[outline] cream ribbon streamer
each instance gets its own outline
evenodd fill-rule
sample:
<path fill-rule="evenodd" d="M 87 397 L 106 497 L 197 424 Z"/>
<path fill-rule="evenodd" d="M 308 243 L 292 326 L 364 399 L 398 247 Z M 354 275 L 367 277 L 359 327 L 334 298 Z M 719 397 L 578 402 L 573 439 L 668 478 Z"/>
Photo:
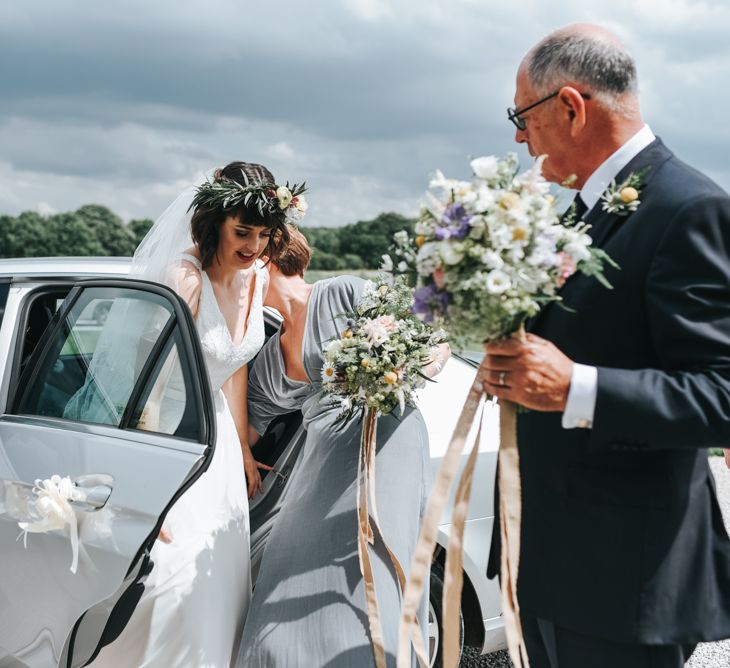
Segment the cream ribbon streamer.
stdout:
<path fill-rule="evenodd" d="M 439 521 L 448 498 L 450 488 L 457 469 L 462 451 L 477 412 L 482 402 L 483 392 L 481 383 L 476 380 L 470 389 L 452 437 L 432 486 L 432 491 L 427 503 L 408 579 L 403 596 L 403 606 L 399 626 L 399 642 L 397 662 L 397 668 L 408 668 L 410 664 L 410 642 L 414 635 L 418 633 L 417 614 L 427 578 L 430 572 L 432 556 L 436 543 Z"/>
<path fill-rule="evenodd" d="M 397 557 L 390 549 L 379 527 L 375 489 L 375 462 L 377 438 L 377 412 L 367 408 L 364 417 L 359 451 L 356 494 L 358 522 L 358 551 L 360 570 L 363 577 L 368 614 L 368 621 L 376 668 L 386 668 L 385 650 L 374 578 L 369 550 L 369 546 L 374 544 L 375 537 L 373 525 L 396 571 L 401 592 L 406 588 L 406 576 Z M 417 628 L 412 641 L 421 668 L 427 668 L 429 664 L 420 629 L 416 623 Z M 369 497 L 372 509 L 372 516 L 368 510 L 368 501 Z M 364 483 L 362 479 L 363 469 L 365 474 Z M 409 656 L 408 667 L 411 665 Z"/>
<path fill-rule="evenodd" d="M 525 648 L 516 593 L 520 550 L 521 492 L 516 432 L 516 407 L 509 402 L 500 402 L 499 488 L 502 549 L 501 567 L 503 611 L 508 647 L 515 668 L 530 668 Z M 484 397 L 481 380 L 476 379 L 472 385 L 433 485 L 422 524 L 410 574 L 404 593 L 404 602 L 399 627 L 399 644 L 397 668 L 410 667 L 409 641 L 417 630 L 416 614 L 430 570 L 432 556 L 436 541 L 439 521 L 449 497 L 449 493 L 464 446 Z M 463 580 L 462 562 L 464 525 L 481 433 L 482 410 L 478 412 L 480 427 L 456 490 L 446 569 L 443 597 L 443 668 L 456 668 L 459 654 L 458 620 Z"/>
<path fill-rule="evenodd" d="M 520 554 L 522 496 L 516 430 L 516 405 L 510 402 L 500 401 L 500 430 L 499 471 L 498 475 L 500 495 L 501 560 L 500 568 L 503 616 L 509 652 L 515 668 L 530 668 L 523 636 L 517 592 L 517 583 Z"/>
<path fill-rule="evenodd" d="M 442 624 L 444 630 L 442 658 L 444 666 L 456 666 L 459 660 L 460 651 L 459 642 L 459 620 L 463 582 L 463 536 L 467 514 L 476 460 L 480 445 L 484 408 L 483 403 L 477 417 L 479 427 L 467 461 L 457 486 L 452 517 L 452 524 L 449 536 L 449 548 L 446 556 Z"/>

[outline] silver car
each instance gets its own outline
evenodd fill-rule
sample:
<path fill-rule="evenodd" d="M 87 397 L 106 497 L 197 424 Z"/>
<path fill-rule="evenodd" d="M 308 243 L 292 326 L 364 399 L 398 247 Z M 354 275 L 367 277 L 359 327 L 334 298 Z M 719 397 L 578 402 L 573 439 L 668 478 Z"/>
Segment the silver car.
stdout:
<path fill-rule="evenodd" d="M 210 387 L 194 322 L 185 302 L 164 286 L 128 278 L 129 260 L 113 258 L 0 260 L 0 360 L 0 408 L 0 663 L 3 668 L 82 667 L 94 658 L 101 647 L 114 640 L 125 626 L 142 593 L 152 565 L 149 555 L 167 511 L 206 469 L 213 453 L 215 424 Z M 499 590 L 485 575 L 494 512 L 493 491 L 498 429 L 496 413 L 488 406 L 466 528 L 462 606 L 463 642 L 487 653 L 504 647 Z M 104 328 L 114 324 L 105 314 L 122 299 L 131 313 L 154 309 L 165 316 L 165 324 L 147 344 L 130 387 L 99 388 L 115 401 L 115 409 L 93 423 L 74 421 L 65 411 L 71 397 L 88 381 L 89 364 Z M 264 491 L 250 504 L 252 564 L 255 577 L 289 477 L 295 473 L 303 437 L 300 413 L 294 412 L 277 419 L 255 447 L 254 456 L 277 470 L 264 476 Z M 70 476 L 87 498 L 76 505 L 81 551 L 78 573 L 70 572 L 70 540 L 64 531 L 30 534 L 25 547 L 17 523 L 31 520 L 34 481 L 55 475 Z M 462 404 L 474 378 L 476 364 L 456 355 L 437 379 L 422 391 L 420 405 L 429 429 L 433 470 L 438 468 Z M 140 418 L 144 405 L 173 350 L 186 384 L 183 416 L 173 434 L 145 431 Z M 450 506 L 443 518 L 431 573 L 430 665 L 440 666 L 440 618 L 444 560 L 448 544 Z M 267 336 L 280 326 L 276 311 L 266 311 Z M 129 345 L 139 350 L 139 335 L 130 320 Z"/>

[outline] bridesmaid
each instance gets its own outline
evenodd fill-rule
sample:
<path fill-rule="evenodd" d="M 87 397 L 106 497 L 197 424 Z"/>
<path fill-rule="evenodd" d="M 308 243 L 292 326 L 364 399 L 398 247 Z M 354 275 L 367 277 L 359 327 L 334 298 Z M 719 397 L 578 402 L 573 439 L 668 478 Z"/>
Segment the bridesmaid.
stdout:
<path fill-rule="evenodd" d="M 266 548 L 247 619 L 237 664 L 240 668 L 294 668 L 329 667 L 372 668 L 374 661 L 368 630 L 367 610 L 357 552 L 356 481 L 361 424 L 355 417 L 344 424 L 335 422 L 340 410 L 321 395 L 319 378 L 323 363 L 322 346 L 341 334 L 343 313 L 353 310 L 362 295 L 364 280 L 346 275 L 308 285 L 302 277 L 312 255 L 305 238 L 296 230 L 291 230 L 288 248 L 270 264 L 270 283 L 266 303 L 279 311 L 284 318 L 280 332 L 270 338 L 256 359 L 249 383 L 249 426 L 253 443 L 276 415 L 301 409 L 307 436 L 280 512 Z M 410 565 L 427 496 L 430 473 L 428 434 L 420 411 L 408 408 L 403 417 L 381 416 L 378 425 L 376 493 L 382 534 L 405 569 Z M 396 575 L 379 541 L 375 544 L 373 566 L 388 666 L 395 666 L 401 599 Z M 427 627 L 426 594 L 419 616 L 425 639 Z M 446 345 L 438 350 L 443 363 L 450 353 Z M 433 363 L 427 371 L 432 376 L 440 366 Z"/>

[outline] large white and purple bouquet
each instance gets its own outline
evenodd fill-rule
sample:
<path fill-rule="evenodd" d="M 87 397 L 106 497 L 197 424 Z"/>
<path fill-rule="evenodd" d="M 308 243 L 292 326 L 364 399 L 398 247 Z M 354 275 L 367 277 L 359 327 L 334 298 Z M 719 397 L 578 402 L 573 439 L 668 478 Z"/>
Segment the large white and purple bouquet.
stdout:
<path fill-rule="evenodd" d="M 505 158 L 483 157 L 471 161 L 473 177 L 467 181 L 447 178 L 439 171 L 431 182 L 425 205 L 415 227 L 415 239 L 402 231 L 395 236 L 391 257 L 386 259 L 386 266 L 401 274 L 410 269 L 417 274 L 414 310 L 427 322 L 446 327 L 458 346 L 474 340 L 496 340 L 513 334 L 546 303 L 562 300 L 557 290 L 575 271 L 594 276 L 610 288 L 603 274 L 604 264 L 613 264 L 604 251 L 592 247 L 587 224 L 568 217 L 562 221 L 541 171 L 542 160 L 538 159 L 532 169 L 519 174 L 516 154 L 508 154 Z"/>
<path fill-rule="evenodd" d="M 434 329 L 413 314 L 413 291 L 400 276 L 395 281 L 382 279 L 376 282 L 367 281 L 362 299 L 353 313 L 344 314 L 345 325 L 340 338 L 330 341 L 324 348 L 325 363 L 322 370 L 322 390 L 336 400 L 342 410 L 341 417 L 346 418 L 361 410 L 370 409 L 379 414 L 388 414 L 398 406 L 403 413 L 406 405 L 415 405 L 415 390 L 424 383 L 423 367 L 434 361 L 435 348 L 445 340 L 445 334 Z"/>

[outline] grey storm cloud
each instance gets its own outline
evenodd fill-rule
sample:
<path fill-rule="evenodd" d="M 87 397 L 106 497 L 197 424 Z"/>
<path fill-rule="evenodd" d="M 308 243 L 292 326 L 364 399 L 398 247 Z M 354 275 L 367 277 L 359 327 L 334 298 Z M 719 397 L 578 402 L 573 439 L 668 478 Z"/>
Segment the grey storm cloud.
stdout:
<path fill-rule="evenodd" d="M 413 213 L 433 169 L 465 176 L 468 156 L 517 150 L 504 111 L 512 100 L 514 72 L 526 49 L 549 30 L 572 21 L 594 21 L 617 31 L 637 57 L 643 108 L 648 121 L 681 156 L 728 187 L 730 174 L 724 158 L 730 147 L 730 132 L 724 123 L 730 56 L 727 41 L 730 11 L 724 2 L 681 0 L 617 0 L 609 7 L 597 1 L 553 3 L 525 0 L 518 6 L 475 0 L 326 0 L 316 3 L 215 0 L 161 0 L 157 3 L 36 0 L 32 3 L 4 3 L 0 8 L 0 211 L 13 213 L 24 209 L 63 210 L 91 201 L 106 204 L 125 217 L 156 216 L 182 186 L 210 167 L 236 158 L 265 162 L 282 178 L 310 183 L 310 223 L 338 225 L 373 216 L 385 209 Z"/>

